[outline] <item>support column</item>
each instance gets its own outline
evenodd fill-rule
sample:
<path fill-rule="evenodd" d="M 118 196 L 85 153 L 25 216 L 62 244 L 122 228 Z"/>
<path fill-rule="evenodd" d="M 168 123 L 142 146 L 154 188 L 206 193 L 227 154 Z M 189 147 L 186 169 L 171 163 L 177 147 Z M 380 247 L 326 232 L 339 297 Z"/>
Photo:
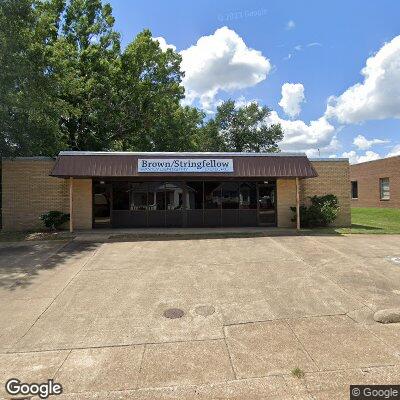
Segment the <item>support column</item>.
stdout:
<path fill-rule="evenodd" d="M 299 178 L 296 178 L 296 224 L 297 230 L 300 230 L 300 195 L 299 182 Z"/>
<path fill-rule="evenodd" d="M 73 223 L 73 179 L 71 176 L 69 179 L 69 210 L 70 214 L 69 229 L 72 234 L 74 228 Z"/>

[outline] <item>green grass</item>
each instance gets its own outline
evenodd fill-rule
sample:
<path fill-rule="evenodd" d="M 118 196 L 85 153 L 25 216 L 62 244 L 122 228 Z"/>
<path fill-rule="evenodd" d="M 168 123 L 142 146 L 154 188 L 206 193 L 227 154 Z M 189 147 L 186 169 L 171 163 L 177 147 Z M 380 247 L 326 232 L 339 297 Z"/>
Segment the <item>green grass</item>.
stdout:
<path fill-rule="evenodd" d="M 350 234 L 400 234 L 400 209 L 369 208 L 352 208 L 352 224 L 350 228 L 325 228 L 316 230 L 323 233 Z"/>

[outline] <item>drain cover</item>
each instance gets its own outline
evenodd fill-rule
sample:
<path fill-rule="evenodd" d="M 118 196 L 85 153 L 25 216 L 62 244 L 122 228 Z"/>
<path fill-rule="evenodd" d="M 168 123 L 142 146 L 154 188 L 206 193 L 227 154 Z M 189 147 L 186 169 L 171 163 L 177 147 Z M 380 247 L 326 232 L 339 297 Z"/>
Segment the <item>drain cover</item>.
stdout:
<path fill-rule="evenodd" d="M 184 311 L 180 309 L 176 308 L 172 308 L 164 311 L 163 316 L 170 319 L 175 319 L 180 318 L 184 316 Z"/>
<path fill-rule="evenodd" d="M 209 316 L 215 313 L 215 308 L 212 306 L 202 305 L 204 306 L 197 306 L 195 309 L 195 313 L 201 316 L 205 316 L 203 317 Z"/>

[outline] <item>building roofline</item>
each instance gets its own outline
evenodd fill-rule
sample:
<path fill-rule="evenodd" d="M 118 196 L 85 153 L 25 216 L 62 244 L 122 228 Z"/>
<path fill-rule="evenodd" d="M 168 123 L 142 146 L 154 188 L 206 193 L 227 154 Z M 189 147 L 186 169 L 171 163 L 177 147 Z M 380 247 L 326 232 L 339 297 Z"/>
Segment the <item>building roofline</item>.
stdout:
<path fill-rule="evenodd" d="M 368 163 L 372 163 L 381 162 L 385 160 L 388 160 L 396 158 L 400 158 L 400 155 L 394 155 L 396 156 L 386 157 L 374 160 L 366 161 L 360 163 L 350 164 L 353 166 L 363 165 Z"/>
<path fill-rule="evenodd" d="M 314 161 L 321 162 L 348 162 L 349 160 L 349 158 L 320 158 L 316 157 L 318 158 L 310 158 L 308 159 L 312 162 Z"/>
<path fill-rule="evenodd" d="M 295 152 L 265 153 L 235 152 L 123 152 L 117 151 L 113 152 L 99 151 L 98 152 L 92 151 L 61 151 L 58 156 L 92 156 L 90 155 L 96 156 L 100 155 L 105 156 L 131 155 L 136 156 L 219 156 L 254 157 L 279 157 L 298 156 L 306 157 L 306 154 L 302 152 Z"/>

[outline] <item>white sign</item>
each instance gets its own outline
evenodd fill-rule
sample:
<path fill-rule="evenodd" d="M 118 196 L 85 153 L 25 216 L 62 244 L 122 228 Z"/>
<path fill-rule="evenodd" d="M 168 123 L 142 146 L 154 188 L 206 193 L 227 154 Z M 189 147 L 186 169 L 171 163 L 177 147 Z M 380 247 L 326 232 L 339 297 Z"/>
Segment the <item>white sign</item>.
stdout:
<path fill-rule="evenodd" d="M 214 172 L 223 173 L 233 172 L 233 159 L 185 159 L 179 158 L 177 159 L 138 159 L 138 172 L 147 173 L 156 173 L 160 172 L 171 173 L 210 173 Z"/>

